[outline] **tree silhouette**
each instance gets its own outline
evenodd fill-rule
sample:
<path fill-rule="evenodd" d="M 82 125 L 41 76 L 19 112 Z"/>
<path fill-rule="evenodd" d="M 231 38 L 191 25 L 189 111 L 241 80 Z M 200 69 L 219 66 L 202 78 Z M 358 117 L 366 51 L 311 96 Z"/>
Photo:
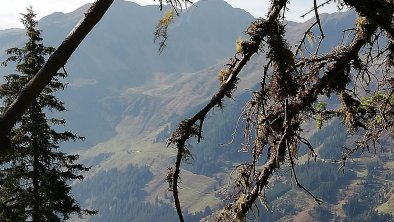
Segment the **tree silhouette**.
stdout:
<path fill-rule="evenodd" d="M 48 116 L 44 111 L 59 112 L 65 111 L 64 105 L 53 94 L 58 91 L 64 89 L 65 85 L 58 80 L 67 76 L 63 73 L 56 73 L 50 82 L 28 108 L 18 121 L 15 127 L 11 130 L 10 141 L 11 150 L 0 157 L 1 168 L 0 179 L 0 221 L 22 221 L 31 220 L 35 222 L 42 221 L 61 221 L 67 219 L 74 214 L 90 214 L 95 212 L 87 210 L 82 210 L 71 195 L 71 187 L 68 182 L 78 179 L 84 179 L 80 172 L 89 170 L 76 162 L 78 155 L 68 155 L 57 150 L 61 142 L 72 140 L 82 139 L 69 131 L 58 132 L 52 127 L 65 125 L 65 120 Z M 1 98 L 4 102 L 3 111 L 8 108 L 23 89 L 27 82 L 32 79 L 45 63 L 45 58 L 52 53 L 55 49 L 43 45 L 40 31 L 36 29 L 37 23 L 33 10 L 28 7 L 28 12 L 24 14 L 21 20 L 26 29 L 26 35 L 28 39 L 23 48 L 11 48 L 6 51 L 9 56 L 3 64 L 5 65 L 12 61 L 16 63 L 16 74 L 5 75 L 5 82 L 0 93 Z"/>

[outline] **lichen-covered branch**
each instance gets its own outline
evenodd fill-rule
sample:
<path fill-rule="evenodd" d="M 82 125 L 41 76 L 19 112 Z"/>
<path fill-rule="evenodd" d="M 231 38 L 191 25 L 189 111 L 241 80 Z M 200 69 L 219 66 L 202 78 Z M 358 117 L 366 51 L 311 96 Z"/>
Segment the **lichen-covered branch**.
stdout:
<path fill-rule="evenodd" d="M 208 104 L 195 115 L 191 118 L 182 122 L 169 139 L 168 145 L 174 144 L 177 149 L 177 157 L 175 165 L 175 170 L 170 178 L 172 178 L 171 184 L 171 188 L 173 192 L 175 204 L 180 221 L 184 221 L 181 209 L 178 193 L 178 182 L 180 175 L 180 168 L 182 160 L 185 158 L 184 154 L 189 153 L 185 144 L 188 139 L 193 136 L 200 138 L 202 138 L 201 133 L 201 126 L 198 131 L 194 130 L 198 121 L 203 122 L 208 112 L 212 110 L 216 106 L 221 106 L 223 99 L 227 96 L 231 96 L 232 92 L 236 87 L 236 83 L 238 82 L 238 75 L 243 68 L 254 54 L 258 52 L 263 41 L 263 38 L 267 36 L 271 29 L 277 28 L 272 24 L 271 26 L 272 21 L 279 19 L 280 13 L 286 6 L 286 0 L 282 0 L 273 2 L 270 16 L 268 20 L 258 20 L 252 23 L 247 30 L 247 33 L 250 37 L 249 41 L 242 42 L 242 49 L 230 62 L 227 66 L 227 76 L 220 88 L 218 93 L 213 96 Z M 273 50 L 273 56 L 277 56 L 282 52 L 276 52 Z M 237 55 L 241 55 L 241 58 L 237 58 Z"/>
<path fill-rule="evenodd" d="M 213 96 L 208 104 L 191 118 L 183 121 L 171 136 L 168 142 L 168 146 L 175 145 L 177 149 L 177 156 L 175 166 L 175 170 L 172 176 L 171 187 L 174 196 L 175 204 L 180 221 L 184 221 L 178 195 L 178 182 L 180 175 L 180 168 L 182 160 L 186 158 L 185 154 L 189 153 L 185 145 L 187 140 L 191 137 L 196 137 L 200 140 L 202 138 L 201 131 L 202 126 L 197 126 L 198 121 L 203 122 L 208 112 L 212 110 L 216 106 L 221 106 L 223 99 L 227 96 L 231 95 L 232 91 L 236 88 L 236 84 L 238 80 L 238 75 L 243 68 L 254 54 L 258 52 L 262 39 L 262 27 L 259 27 L 264 23 L 256 22 L 252 24 L 254 32 L 251 34 L 250 41 L 243 43 L 245 48 L 249 49 L 243 54 L 241 59 L 235 58 L 230 60 L 230 64 L 228 64 L 228 77 L 220 88 L 218 93 Z"/>
<path fill-rule="evenodd" d="M 373 23 L 377 24 L 389 34 L 390 38 L 394 38 L 394 29 L 392 19 L 393 21 L 394 6 L 394 2 L 391 0 L 366 0 L 362 1 L 354 0 L 343 0 L 345 3 L 353 8 L 361 15 L 366 17 L 372 21 Z"/>
<path fill-rule="evenodd" d="M 292 170 L 296 184 L 318 202 L 322 202 L 298 182 L 294 166 L 300 142 L 306 144 L 310 150 L 311 155 L 316 157 L 314 150 L 308 141 L 302 137 L 302 123 L 313 120 L 342 117 L 350 132 L 363 128 L 365 134 L 362 140 L 356 141 L 357 147 L 369 147 L 368 143 L 375 143 L 384 131 L 393 130 L 394 120 L 392 106 L 394 102 L 394 78 L 390 77 L 394 59 L 394 47 L 391 43 L 391 18 L 388 22 L 381 19 L 392 17 L 393 2 L 380 0 L 381 5 L 373 8 L 371 12 L 364 11 L 364 2 L 355 7 L 358 14 L 351 41 L 346 45 L 340 45 L 324 55 L 319 55 L 319 49 L 324 37 L 324 31 L 318 13 L 319 5 L 314 1 L 314 10 L 316 21 L 305 33 L 300 43 L 302 45 L 313 26 L 318 26 L 321 38 L 313 53 L 308 56 L 295 56 L 285 37 L 284 12 L 287 0 L 273 0 L 266 20 L 258 19 L 250 25 L 246 32 L 251 38 L 247 41 L 237 41 L 236 46 L 237 54 L 224 69 L 219 72 L 221 87 L 218 93 L 214 95 L 209 103 L 191 118 L 184 121 L 180 124 L 169 140 L 169 145 L 174 145 L 178 151 L 175 169 L 171 169 L 168 176 L 171 188 L 174 193 L 175 204 L 180 220 L 184 222 L 178 190 L 181 162 L 191 156 L 186 144 L 188 139 L 195 137 L 200 141 L 203 123 L 208 112 L 216 106 L 222 107 L 222 101 L 226 96 L 231 97 L 237 82 L 239 73 L 253 55 L 260 51 L 264 52 L 267 59 L 259 89 L 253 92 L 251 100 L 245 105 L 241 116 L 245 123 L 242 152 L 252 151 L 252 160 L 237 166 L 233 173 L 237 175 L 232 179 L 234 186 L 229 195 L 230 202 L 222 209 L 208 219 L 210 221 L 244 221 L 247 214 L 252 208 L 258 198 L 264 196 L 264 190 L 274 172 L 287 162 Z M 378 89 L 372 98 L 366 97 L 367 102 L 360 101 L 356 95 L 359 82 L 356 78 L 380 78 L 367 69 L 380 61 L 386 61 L 383 69 L 376 73 L 382 73 L 383 80 L 378 80 Z M 324 96 L 338 95 L 343 105 L 336 110 L 328 110 L 322 105 L 318 105 L 319 97 Z M 371 50 L 381 36 L 381 29 L 388 33 L 389 41 L 385 49 Z M 257 165 L 265 148 L 267 155 L 264 165 Z M 361 64 L 360 57 L 368 57 L 368 64 Z M 356 2 L 349 0 L 343 0 L 347 4 L 353 6 Z M 355 150 L 349 149 L 348 157 Z M 296 53 L 303 49 L 299 46 Z M 383 11 L 382 5 L 388 9 Z M 385 55 L 388 59 L 382 59 Z"/>
<path fill-rule="evenodd" d="M 217 215 L 217 221 L 226 221 L 230 218 L 232 221 L 240 215 L 244 216 L 252 207 L 254 202 L 256 201 L 264 187 L 268 184 L 268 180 L 275 170 L 279 168 L 280 164 L 283 160 L 287 142 L 295 139 L 293 134 L 288 132 L 288 127 L 291 121 L 293 124 L 298 122 L 296 117 L 304 111 L 306 107 L 310 107 L 316 100 L 318 95 L 323 92 L 329 87 L 331 82 L 335 81 L 338 75 L 341 75 L 348 65 L 354 56 L 368 40 L 372 35 L 376 29 L 376 25 L 370 25 L 367 32 L 361 34 L 356 37 L 346 50 L 337 55 L 339 59 L 336 63 L 331 65 L 329 69 L 324 76 L 321 81 L 319 81 L 312 87 L 301 94 L 302 96 L 290 103 L 285 110 L 281 108 L 271 114 L 266 121 L 271 122 L 286 113 L 288 123 L 280 126 L 275 130 L 279 134 L 282 130 L 282 137 L 276 141 L 273 137 L 274 142 L 268 145 L 270 146 L 269 158 L 260 171 L 256 174 L 255 185 L 249 189 L 237 198 Z"/>

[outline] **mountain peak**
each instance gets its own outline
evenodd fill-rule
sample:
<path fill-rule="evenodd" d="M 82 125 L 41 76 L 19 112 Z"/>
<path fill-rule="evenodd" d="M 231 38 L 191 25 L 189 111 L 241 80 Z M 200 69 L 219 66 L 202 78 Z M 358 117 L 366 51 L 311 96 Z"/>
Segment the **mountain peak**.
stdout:
<path fill-rule="evenodd" d="M 206 6 L 215 7 L 232 7 L 231 5 L 224 0 L 201 0 L 199 1 L 194 5 L 198 6 L 202 5 Z"/>
<path fill-rule="evenodd" d="M 231 11 L 233 12 L 234 10 L 239 11 L 243 13 L 248 14 L 251 16 L 250 13 L 249 13 L 242 9 L 236 8 L 235 8 L 227 2 L 224 0 L 201 0 L 195 3 L 195 5 L 196 7 L 193 6 L 189 7 L 193 10 L 197 8 L 202 11 L 211 11 L 216 13 L 221 14 L 221 11 L 225 10 L 226 11 Z"/>

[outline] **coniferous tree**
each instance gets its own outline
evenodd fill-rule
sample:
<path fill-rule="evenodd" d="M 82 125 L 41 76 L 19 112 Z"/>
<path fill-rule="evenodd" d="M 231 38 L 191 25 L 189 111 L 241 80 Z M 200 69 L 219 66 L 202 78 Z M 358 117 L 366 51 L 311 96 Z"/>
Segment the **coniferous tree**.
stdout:
<path fill-rule="evenodd" d="M 77 179 L 84 179 L 80 172 L 89 170 L 82 165 L 74 163 L 78 159 L 78 155 L 68 155 L 58 150 L 60 142 L 82 139 L 70 131 L 58 132 L 52 127 L 58 125 L 62 126 L 66 123 L 64 119 L 48 117 L 45 112 L 61 112 L 66 110 L 63 103 L 54 96 L 55 92 L 64 89 L 65 84 L 58 80 L 65 77 L 66 73 L 56 73 L 52 80 L 19 120 L 11 132 L 10 141 L 13 150 L 0 157 L 0 221 L 64 221 L 74 214 L 90 214 L 95 212 L 81 209 L 70 193 L 72 187 L 67 183 Z M 53 52 L 54 48 L 44 46 L 37 25 L 34 12 L 30 6 L 26 14 L 22 14 L 22 22 L 26 29 L 27 41 L 22 48 L 12 48 L 7 50 L 8 57 L 2 64 L 6 65 L 10 62 L 16 62 L 16 74 L 5 75 L 5 83 L 1 86 L 0 94 L 3 104 L 2 111 L 9 107 L 24 87 L 35 75 L 45 63 L 45 59 Z"/>

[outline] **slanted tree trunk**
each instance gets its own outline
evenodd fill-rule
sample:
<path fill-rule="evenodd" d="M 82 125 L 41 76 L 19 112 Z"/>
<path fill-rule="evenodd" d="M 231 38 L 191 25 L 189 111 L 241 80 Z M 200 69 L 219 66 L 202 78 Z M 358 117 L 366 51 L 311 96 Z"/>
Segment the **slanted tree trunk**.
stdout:
<path fill-rule="evenodd" d="M 3 116 L 0 119 L 0 154 L 9 148 L 7 136 L 14 125 L 36 98 L 48 84 L 59 69 L 63 67 L 76 49 L 83 40 L 93 28 L 101 19 L 113 2 L 115 0 L 96 0 L 85 14 L 85 15 L 57 49 L 50 57 L 46 63 L 29 83 L 25 87 L 24 89 L 10 107 L 5 111 Z"/>

